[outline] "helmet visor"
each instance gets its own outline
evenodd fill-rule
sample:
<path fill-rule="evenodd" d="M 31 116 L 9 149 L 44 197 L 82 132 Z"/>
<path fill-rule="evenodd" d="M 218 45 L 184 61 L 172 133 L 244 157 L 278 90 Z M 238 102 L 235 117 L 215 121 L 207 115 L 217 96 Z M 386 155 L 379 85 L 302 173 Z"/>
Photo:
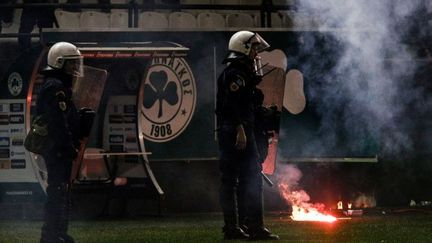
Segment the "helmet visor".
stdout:
<path fill-rule="evenodd" d="M 251 37 L 250 42 L 255 49 L 257 53 L 259 53 L 269 48 L 271 46 L 257 33 L 256 33 Z"/>
<path fill-rule="evenodd" d="M 83 65 L 83 59 L 82 57 L 76 58 L 76 57 L 74 58 L 65 58 L 65 60 L 64 69 L 65 73 L 69 74 L 75 77 L 82 77 L 84 76 Z"/>

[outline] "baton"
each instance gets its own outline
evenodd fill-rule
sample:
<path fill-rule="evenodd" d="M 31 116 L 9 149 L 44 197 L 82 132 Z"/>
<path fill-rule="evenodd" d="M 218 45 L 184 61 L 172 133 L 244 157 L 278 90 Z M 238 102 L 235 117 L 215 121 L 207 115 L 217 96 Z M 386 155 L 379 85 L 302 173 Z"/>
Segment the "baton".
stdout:
<path fill-rule="evenodd" d="M 262 78 L 263 77 L 267 75 L 276 69 L 278 68 L 274 67 L 272 69 L 264 74 L 263 74 Z"/>
<path fill-rule="evenodd" d="M 256 70 L 257 72 L 261 70 L 264 70 L 262 69 L 268 65 L 270 64 L 268 63 L 267 63 L 263 65 L 258 69 Z"/>
<path fill-rule="evenodd" d="M 262 77 L 266 76 L 267 75 L 276 69 L 278 68 L 276 67 L 274 67 L 261 76 Z M 268 64 L 269 66 L 269 63 L 267 63 L 263 65 L 257 70 L 256 71 L 256 72 L 260 72 L 259 71 L 264 69 L 264 66 L 265 68 Z"/>
<path fill-rule="evenodd" d="M 262 171 L 261 174 L 265 182 L 266 182 L 271 188 L 274 184 L 267 175 L 265 175 Z"/>

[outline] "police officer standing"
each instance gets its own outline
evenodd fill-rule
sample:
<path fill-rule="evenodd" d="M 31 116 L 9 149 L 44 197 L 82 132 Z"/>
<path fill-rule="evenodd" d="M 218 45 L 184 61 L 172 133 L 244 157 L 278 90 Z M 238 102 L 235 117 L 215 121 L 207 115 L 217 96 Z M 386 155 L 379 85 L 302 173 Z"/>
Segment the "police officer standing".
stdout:
<path fill-rule="evenodd" d="M 218 78 L 218 83 L 216 111 L 218 126 L 218 138 L 220 154 L 220 169 L 221 175 L 220 202 L 223 210 L 224 222 L 223 230 L 225 239 L 275 240 L 280 238 L 264 227 L 263 216 L 262 179 L 262 166 L 254 134 L 256 99 L 256 85 L 261 81 L 261 77 L 258 73 L 260 65 L 258 53 L 269 47 L 267 43 L 259 34 L 248 31 L 239 31 L 232 36 L 229 42 L 229 53 L 223 62 L 228 65 Z M 239 223 L 239 210 L 242 215 L 242 222 Z"/>
<path fill-rule="evenodd" d="M 82 57 L 80 51 L 72 44 L 65 42 L 60 42 L 53 45 L 49 50 L 47 60 L 48 66 L 42 72 L 45 76 L 45 80 L 38 96 L 36 107 L 36 115 L 47 114 L 50 119 L 48 129 L 49 136 L 54 142 L 54 147 L 42 155 L 46 164 L 48 175 L 47 199 L 44 210 L 44 223 L 42 229 L 41 238 L 40 242 L 74 242 L 73 238 L 67 234 L 70 205 L 70 179 L 73 161 L 77 156 L 78 149 L 80 145 L 79 140 L 80 139 L 79 114 L 72 100 L 72 83 L 75 78 L 83 75 Z"/>

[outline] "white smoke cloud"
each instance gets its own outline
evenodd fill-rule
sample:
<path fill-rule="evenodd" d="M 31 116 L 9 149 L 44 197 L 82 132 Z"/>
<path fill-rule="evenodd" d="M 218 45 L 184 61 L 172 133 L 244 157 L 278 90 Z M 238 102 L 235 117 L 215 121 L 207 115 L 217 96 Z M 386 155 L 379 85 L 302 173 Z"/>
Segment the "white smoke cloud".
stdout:
<path fill-rule="evenodd" d="M 284 164 L 279 167 L 276 175 L 277 177 L 278 182 L 283 183 L 289 184 L 291 188 L 297 186 L 300 180 L 303 175 L 301 171 L 294 165 L 290 164 Z"/>
<path fill-rule="evenodd" d="M 281 196 L 288 204 L 292 206 L 293 209 L 293 216 L 299 212 L 294 212 L 300 209 L 305 212 L 314 212 L 314 214 L 318 214 L 318 211 L 324 211 L 326 205 L 319 203 L 311 203 L 310 201 L 311 199 L 308 193 L 300 187 L 299 182 L 303 175 L 301 171 L 295 165 L 289 164 L 279 166 L 277 174 L 278 186 L 279 192 Z"/>
<path fill-rule="evenodd" d="M 412 121 L 403 114 L 418 97 L 418 92 L 413 87 L 413 82 L 407 82 L 412 76 L 416 67 L 412 54 L 408 51 L 402 40 L 408 27 L 403 25 L 413 14 L 424 6 L 423 1 L 419 0 L 412 1 L 394 0 L 300 0 L 299 9 L 314 16 L 318 24 L 318 30 L 330 35 L 337 41 L 338 51 L 336 63 L 331 70 L 314 70 L 318 75 L 325 72 L 318 92 L 308 94 L 316 97 L 322 117 L 321 131 L 326 134 L 323 138 L 326 146 L 332 145 L 337 146 L 336 139 L 331 135 L 342 129 L 346 132 L 348 137 L 355 139 L 349 141 L 348 147 L 354 150 L 367 140 L 369 135 L 381 133 L 381 137 L 377 138 L 381 143 L 381 150 L 385 153 L 398 153 L 412 148 Z M 303 46 L 313 52 L 315 40 L 308 40 L 311 46 Z M 316 66 L 309 69 L 318 69 L 323 67 Z M 328 31 L 330 27 L 338 27 Z"/>

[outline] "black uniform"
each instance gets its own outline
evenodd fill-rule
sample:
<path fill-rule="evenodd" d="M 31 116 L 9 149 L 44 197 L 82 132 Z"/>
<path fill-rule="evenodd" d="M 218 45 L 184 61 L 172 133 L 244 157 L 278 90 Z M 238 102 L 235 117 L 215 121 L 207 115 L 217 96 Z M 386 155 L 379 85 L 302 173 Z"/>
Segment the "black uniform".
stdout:
<path fill-rule="evenodd" d="M 70 206 L 70 180 L 72 165 L 72 161 L 77 157 L 77 148 L 79 148 L 79 116 L 76 108 L 71 99 L 72 93 L 72 76 L 63 74 L 59 71 L 50 70 L 46 72 L 45 81 L 39 93 L 36 108 L 37 115 L 44 114 L 49 114 L 50 119 L 49 132 L 50 138 L 54 140 L 55 144 L 53 148 L 43 155 L 46 165 L 48 173 L 47 201 L 45 205 L 44 220 L 44 224 L 42 228 L 42 233 L 41 242 L 73 242 L 73 239 L 67 235 L 68 221 Z"/>
<path fill-rule="evenodd" d="M 242 59 L 233 59 L 226 69 L 223 71 L 218 80 L 217 103 L 216 111 L 218 124 L 218 137 L 220 152 L 220 167 L 221 177 L 220 200 L 224 216 L 225 230 L 239 227 L 239 213 L 241 214 L 241 218 L 248 218 L 248 228 L 263 228 L 262 179 L 261 175 L 262 167 L 260 161 L 254 134 L 255 110 L 256 105 L 254 96 L 255 94 L 257 77 L 253 70 L 253 63 L 246 57 Z M 239 150 L 235 147 L 237 132 L 236 127 L 242 123 L 246 135 L 247 141 L 245 150 Z M 246 222 L 240 222 L 242 224 Z"/>

